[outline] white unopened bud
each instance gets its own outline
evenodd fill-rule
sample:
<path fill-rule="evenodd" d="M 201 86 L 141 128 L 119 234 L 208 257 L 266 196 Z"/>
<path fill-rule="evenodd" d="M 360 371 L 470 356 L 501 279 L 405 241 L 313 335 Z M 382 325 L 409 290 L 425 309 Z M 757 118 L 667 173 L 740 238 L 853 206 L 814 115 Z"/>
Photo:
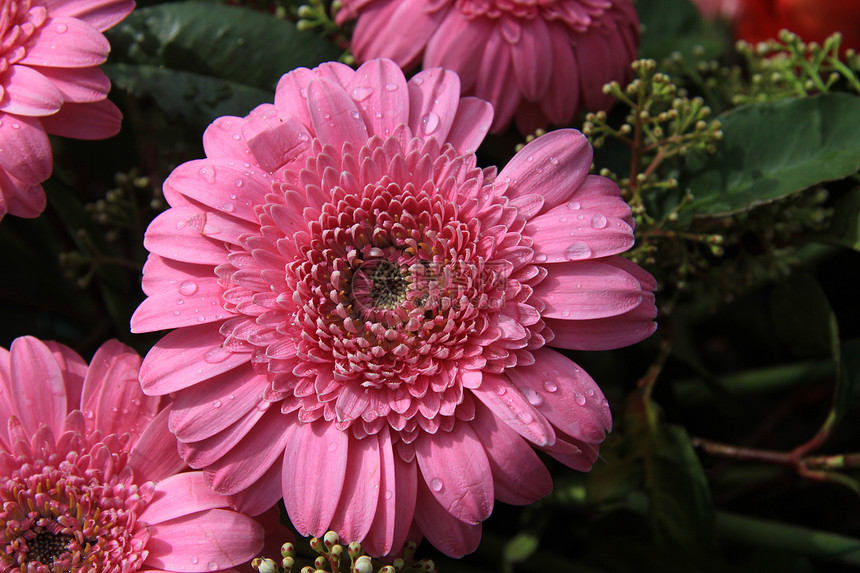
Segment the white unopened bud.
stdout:
<path fill-rule="evenodd" d="M 355 562 L 353 569 L 354 573 L 372 573 L 373 569 L 371 558 L 365 555 L 361 555 Z"/>

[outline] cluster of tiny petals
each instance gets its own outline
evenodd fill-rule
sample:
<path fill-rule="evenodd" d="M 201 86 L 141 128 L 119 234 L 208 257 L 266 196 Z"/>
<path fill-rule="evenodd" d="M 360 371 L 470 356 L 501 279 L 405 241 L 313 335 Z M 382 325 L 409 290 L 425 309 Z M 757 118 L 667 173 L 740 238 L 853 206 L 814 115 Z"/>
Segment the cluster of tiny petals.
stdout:
<path fill-rule="evenodd" d="M 539 17 L 545 20 L 558 20 L 567 24 L 571 29 L 583 31 L 600 19 L 601 15 L 612 6 L 612 2 L 608 0 L 455 0 L 455 7 L 468 18 L 484 17 L 496 20 L 507 18 L 527 20 Z"/>
<path fill-rule="evenodd" d="M 374 135 L 361 149 L 348 142 L 340 151 L 314 140 L 299 176 L 276 184 L 259 212 L 261 235 L 243 237 L 244 248 L 234 247 L 227 264 L 217 267 L 226 310 L 240 314 L 222 325 L 226 348 L 252 350 L 254 363 L 268 372 L 273 382 L 265 398 L 281 402 L 282 412 L 296 411 L 304 422 L 324 418 L 360 436 L 379 432 L 386 424 L 409 443 L 422 431 L 450 430 L 457 418 L 468 420 L 475 414 L 471 396 L 464 389 L 461 374 L 472 369 L 496 372 L 534 361 L 529 351 L 543 346 L 547 334 L 537 308 L 529 305 L 532 288 L 547 272 L 532 264 L 531 239 L 521 234 L 526 222 L 504 196 L 506 185 L 495 181 L 495 171 L 476 169 L 474 155 L 459 155 L 449 144 L 413 139 L 403 132 L 384 139 Z M 301 213 L 301 229 L 297 231 L 294 213 Z"/>
<path fill-rule="evenodd" d="M 0 0 L 0 73 L 8 69 L 9 65 L 16 63 L 26 55 L 25 44 L 44 23 L 47 17 L 47 10 L 42 6 L 31 6 L 31 0 Z"/>
<path fill-rule="evenodd" d="M 141 485 L 135 484 L 133 471 L 128 465 L 127 446 L 131 436 L 103 435 L 97 431 L 84 438 L 78 433 L 66 431 L 54 445 L 53 434 L 43 426 L 33 439 L 33 447 L 19 439 L 13 453 L 0 452 L 0 466 L 3 470 L 0 480 L 0 547 L 0 572 L 42 573 L 77 572 L 108 573 L 131 573 L 141 568 L 148 554 L 145 548 L 149 533 L 136 521 L 138 516 L 152 496 L 154 485 L 150 482 Z"/>

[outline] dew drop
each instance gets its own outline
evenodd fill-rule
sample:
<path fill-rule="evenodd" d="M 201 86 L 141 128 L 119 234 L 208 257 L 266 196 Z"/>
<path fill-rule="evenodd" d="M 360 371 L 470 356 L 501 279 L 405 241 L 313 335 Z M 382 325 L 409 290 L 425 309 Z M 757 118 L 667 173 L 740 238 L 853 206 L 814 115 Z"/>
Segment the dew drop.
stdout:
<path fill-rule="evenodd" d="M 543 384 L 544 387 L 547 392 L 553 393 L 557 391 L 558 387 L 556 382 L 552 380 L 545 380 Z"/>
<path fill-rule="evenodd" d="M 234 182 L 234 186 L 238 188 L 238 187 L 242 187 L 244 183 L 242 179 L 241 178 L 237 178 Z"/>
<path fill-rule="evenodd" d="M 580 260 L 585 259 L 591 256 L 592 252 L 586 243 L 578 241 L 572 244 L 565 250 L 564 254 L 567 260 Z"/>
<path fill-rule="evenodd" d="M 358 119 L 360 116 L 359 112 L 357 110 L 353 110 L 351 113 L 351 115 L 354 119 Z"/>
<path fill-rule="evenodd" d="M 414 85 L 419 86 L 423 84 L 424 82 L 424 77 L 419 75 L 413 77 L 411 81 Z"/>
<path fill-rule="evenodd" d="M 375 115 L 376 118 L 381 118 L 383 117 L 383 113 L 380 111 L 376 111 L 374 115 Z"/>
<path fill-rule="evenodd" d="M 443 487 L 443 482 L 441 479 L 437 478 L 433 478 L 430 483 L 429 485 L 432 491 L 439 492 Z"/>
<path fill-rule="evenodd" d="M 220 408 L 222 404 L 222 402 L 221 401 L 216 399 L 211 404 L 212 408 Z"/>
<path fill-rule="evenodd" d="M 207 319 L 203 316 L 199 316 L 197 320 L 200 323 L 204 322 Z"/>
<path fill-rule="evenodd" d="M 173 314 L 176 316 L 179 316 L 180 315 L 180 311 L 178 310 L 174 310 Z"/>
<path fill-rule="evenodd" d="M 496 393 L 500 396 L 502 396 L 506 394 L 507 390 L 504 386 L 500 386 L 496 389 Z"/>
<path fill-rule="evenodd" d="M 534 156 L 532 155 L 530 155 L 526 157 L 527 162 L 533 162 L 534 160 Z"/>
<path fill-rule="evenodd" d="M 214 168 L 210 166 L 206 167 L 202 167 L 197 173 L 203 178 L 206 183 L 213 184 L 215 183 L 216 177 Z"/>
<path fill-rule="evenodd" d="M 304 142 L 308 141 L 309 137 L 307 134 L 303 133 L 299 135 L 299 140 L 303 142 Z"/>
<path fill-rule="evenodd" d="M 83 414 L 86 419 L 91 419 L 94 417 L 94 413 L 90 410 L 85 410 L 84 409 Z"/>
<path fill-rule="evenodd" d="M 576 210 L 580 209 L 582 207 L 581 206 L 580 202 L 576 201 L 569 201 L 567 205 L 569 209 Z"/>
<path fill-rule="evenodd" d="M 422 120 L 424 133 L 428 135 L 436 131 L 440 123 L 440 119 L 438 115 L 434 112 L 430 112 L 423 117 Z"/>
<path fill-rule="evenodd" d="M 232 135 L 232 139 L 238 141 L 241 139 L 241 135 L 237 133 Z"/>
<path fill-rule="evenodd" d="M 550 157 L 549 160 L 552 165 L 558 165 L 559 163 L 559 162 L 558 158 L 554 157 Z"/>
<path fill-rule="evenodd" d="M 541 263 L 546 262 L 547 258 L 548 257 L 544 254 L 537 254 L 535 257 L 535 261 L 539 263 Z"/>
<path fill-rule="evenodd" d="M 527 399 L 529 403 L 536 407 L 540 407 L 544 402 L 543 397 L 537 392 L 531 389 L 526 395 Z"/>
<path fill-rule="evenodd" d="M 517 412 L 517 417 L 525 424 L 529 424 L 533 422 L 534 418 L 530 412 L 524 411 Z"/>
<path fill-rule="evenodd" d="M 385 499 L 391 499 L 393 496 L 393 492 L 390 490 L 386 490 L 384 493 Z"/>
<path fill-rule="evenodd" d="M 328 452 L 332 453 L 336 451 L 338 447 L 337 443 L 333 441 L 329 443 L 327 448 Z"/>
<path fill-rule="evenodd" d="M 192 564 L 196 564 L 199 562 L 199 558 L 195 556 L 191 558 L 191 562 Z"/>
<path fill-rule="evenodd" d="M 204 355 L 204 361 L 211 364 L 215 364 L 223 362 L 230 354 L 230 352 L 224 348 L 218 347 L 210 350 Z"/>
<path fill-rule="evenodd" d="M 397 84 L 393 83 L 389 83 L 385 85 L 385 89 L 388 91 L 396 91 L 398 88 Z"/>
<path fill-rule="evenodd" d="M 302 98 L 307 99 L 307 89 L 305 88 L 301 88 L 300 91 L 300 95 Z"/>
<path fill-rule="evenodd" d="M 595 393 L 593 389 L 589 388 L 585 391 L 585 394 L 589 397 L 593 397 Z"/>
<path fill-rule="evenodd" d="M 566 217 L 560 217 L 559 221 L 563 223 L 568 221 L 568 218 Z"/>
<path fill-rule="evenodd" d="M 219 570 L 220 567 L 218 563 L 211 561 L 213 562 L 209 562 L 207 566 L 209 571 L 215 571 Z"/>
<path fill-rule="evenodd" d="M 225 203 L 220 207 L 224 212 L 228 213 L 232 213 L 234 210 L 233 204 L 229 203 Z"/>
<path fill-rule="evenodd" d="M 185 281 L 180 284 L 179 289 L 180 294 L 186 296 L 190 296 L 196 293 L 198 289 L 198 285 L 192 281 Z"/>
<path fill-rule="evenodd" d="M 56 32 L 60 34 L 64 34 L 68 29 L 67 25 L 63 24 L 58 24 L 56 27 Z"/>
<path fill-rule="evenodd" d="M 592 217 L 591 224 L 592 228 L 597 229 L 604 229 L 607 225 L 607 221 L 606 217 L 600 214 L 597 214 Z"/>
<path fill-rule="evenodd" d="M 587 400 L 585 396 L 581 393 L 577 391 L 574 394 L 574 400 L 577 404 L 581 406 L 585 406 Z"/>
<path fill-rule="evenodd" d="M 20 129 L 20 124 L 16 122 L 13 122 L 12 124 L 12 128 L 15 129 Z"/>

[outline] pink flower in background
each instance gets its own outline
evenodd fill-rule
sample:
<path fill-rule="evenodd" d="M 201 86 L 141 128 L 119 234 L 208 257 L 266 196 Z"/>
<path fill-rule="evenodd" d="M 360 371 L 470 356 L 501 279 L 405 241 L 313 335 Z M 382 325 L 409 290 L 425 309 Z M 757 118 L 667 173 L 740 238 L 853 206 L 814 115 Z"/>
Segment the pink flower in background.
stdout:
<path fill-rule="evenodd" d="M 587 174 L 593 153 L 585 137 L 575 130 L 555 131 L 530 143 L 501 171 L 477 168 L 474 152 L 492 124 L 492 105 L 473 97 L 461 98 L 458 75 L 439 69 L 424 70 L 408 81 L 392 60 L 372 60 L 355 71 L 336 62 L 288 73 L 279 82 L 273 105 L 262 105 L 245 117 L 221 117 L 208 128 L 203 139 L 207 158 L 178 166 L 165 183 L 164 192 L 171 208 L 152 221 L 144 241 L 151 253 L 144 268 L 143 289 L 148 296 L 131 319 L 135 333 L 174 328 L 144 358 L 140 381 L 148 395 L 176 394 L 169 420 L 185 459 L 220 493 L 236 494 L 238 507 L 254 515 L 282 499 L 299 533 L 321 535 L 330 528 L 378 556 L 399 550 L 413 526 L 449 556 L 474 551 L 495 499 L 514 504 L 530 503 L 551 491 L 551 477 L 531 446 L 541 449 L 572 468 L 588 471 L 611 424 L 609 406 L 594 381 L 565 356 L 545 346 L 602 350 L 638 342 L 655 330 L 654 278 L 618 254 L 633 245 L 632 214 L 611 180 Z"/>
<path fill-rule="evenodd" d="M 97 66 L 106 60 L 110 48 L 102 32 L 117 23 L 133 10 L 133 0 L 0 0 L 0 154 L 0 218 L 7 214 L 30 218 L 38 216 L 45 208 L 46 198 L 41 185 L 51 174 L 53 163 L 48 134 L 83 139 L 100 139 L 115 135 L 120 127 L 121 113 L 106 97 L 110 87 L 109 80 Z"/>
<path fill-rule="evenodd" d="M 207 488 L 201 472 L 179 473 L 185 466 L 176 451 L 176 441 L 167 429 L 167 410 L 158 411 L 159 399 L 142 395 L 137 380 L 141 357 L 117 341 L 106 342 L 96 353 L 89 367 L 71 348 L 25 336 L 14 340 L 9 350 L 0 349 L 0 410 L 6 423 L 0 429 L 0 571 L 28 573 L 77 572 L 98 573 L 234 571 L 228 568 L 251 559 L 262 546 L 263 530 L 253 519 L 224 508 L 228 500 Z"/>
<path fill-rule="evenodd" d="M 710 19 L 722 18 L 728 20 L 732 20 L 738 13 L 742 0 L 692 0 L 700 11 L 703 17 Z"/>
<path fill-rule="evenodd" d="M 603 85 L 611 81 L 625 82 L 630 72 L 629 65 L 636 56 L 639 40 L 638 18 L 631 0 L 551 0 L 539 2 L 515 0 L 343 0 L 343 7 L 336 16 L 339 24 L 358 17 L 350 48 L 359 62 L 380 57 L 391 58 L 407 71 L 421 63 L 426 68 L 439 66 L 457 72 L 461 78 L 463 93 L 488 100 L 496 108 L 491 132 L 504 131 L 514 118 L 521 133 L 529 133 L 550 123 L 567 125 L 582 108 L 591 110 L 608 109 L 614 100 L 602 92 Z"/>

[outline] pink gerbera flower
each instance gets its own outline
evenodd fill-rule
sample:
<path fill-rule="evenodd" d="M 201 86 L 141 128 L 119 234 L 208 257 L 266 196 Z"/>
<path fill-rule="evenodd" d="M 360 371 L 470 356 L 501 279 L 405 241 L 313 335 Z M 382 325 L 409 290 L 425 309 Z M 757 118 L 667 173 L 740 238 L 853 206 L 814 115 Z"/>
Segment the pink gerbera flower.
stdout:
<path fill-rule="evenodd" d="M 582 107 L 592 110 L 607 109 L 614 101 L 601 90 L 610 81 L 624 82 L 629 76 L 629 65 L 636 56 L 639 40 L 639 21 L 631 0 L 548 0 L 539 2 L 527 0 L 342 0 L 343 7 L 336 16 L 339 24 L 358 17 L 351 46 L 358 62 L 380 57 L 391 58 L 405 70 L 410 70 L 420 62 L 427 68 L 440 66 L 457 72 L 461 78 L 463 93 L 488 100 L 496 108 L 491 132 L 505 131 L 514 117 L 521 132 L 529 133 L 550 123 L 567 124 Z"/>
<path fill-rule="evenodd" d="M 9 351 L 0 348 L 0 411 L 6 423 L 0 429 L 0 573 L 103 573 L 220 571 L 250 559 L 261 548 L 263 532 L 255 520 L 225 508 L 228 500 L 206 488 L 202 472 L 177 473 L 185 467 L 176 450 L 176 441 L 167 429 L 167 410 L 158 411 L 159 399 L 142 395 L 137 380 L 141 357 L 117 341 L 106 342 L 94 355 L 90 367 L 68 347 L 25 337 L 14 340 Z"/>
<path fill-rule="evenodd" d="M 110 47 L 102 32 L 123 19 L 134 7 L 133 0 L 0 0 L 0 139 L 0 219 L 7 213 L 22 217 L 34 218 L 44 210 L 46 199 L 41 185 L 51 174 L 53 163 L 48 134 L 83 139 L 100 139 L 115 135 L 120 128 L 121 113 L 106 97 L 110 87 L 109 80 L 97 66 L 106 60 Z"/>
<path fill-rule="evenodd" d="M 330 528 L 378 556 L 400 549 L 412 525 L 450 556 L 473 551 L 495 500 L 527 504 L 551 491 L 551 478 L 529 443 L 578 470 L 589 470 L 611 421 L 609 407 L 596 384 L 568 358 L 544 345 L 550 341 L 563 348 L 612 348 L 640 341 L 654 330 L 653 278 L 618 254 L 633 245 L 631 212 L 611 180 L 587 174 L 593 155 L 586 138 L 574 130 L 555 131 L 530 143 L 501 171 L 477 168 L 474 153 L 492 122 L 492 105 L 473 97 L 461 98 L 458 75 L 439 69 L 424 70 L 407 82 L 392 60 L 372 60 L 355 71 L 337 62 L 291 72 L 280 80 L 273 105 L 262 105 L 245 117 L 222 117 L 203 135 L 207 158 L 180 165 L 164 184 L 170 208 L 153 221 L 144 240 L 151 254 L 144 268 L 143 289 L 148 296 L 131 319 L 135 333 L 173 328 L 145 357 L 140 375 L 144 391 L 155 396 L 176 392 L 169 423 L 190 466 L 204 469 L 210 484 L 221 493 L 238 495 L 238 506 L 254 514 L 282 499 L 299 533 L 320 535 Z"/>

